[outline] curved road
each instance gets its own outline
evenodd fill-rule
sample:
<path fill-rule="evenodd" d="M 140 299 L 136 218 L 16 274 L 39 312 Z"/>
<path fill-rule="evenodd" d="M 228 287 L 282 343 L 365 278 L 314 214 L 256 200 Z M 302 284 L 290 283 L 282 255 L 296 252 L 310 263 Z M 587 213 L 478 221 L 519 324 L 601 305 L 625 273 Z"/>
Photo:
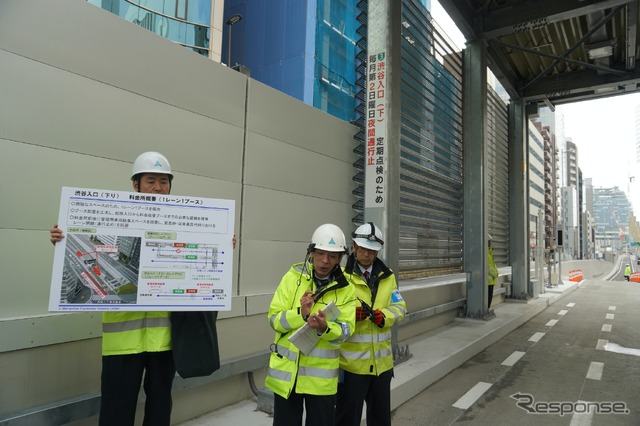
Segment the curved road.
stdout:
<path fill-rule="evenodd" d="M 573 425 L 640 425 L 640 283 L 626 282 L 620 273 L 613 281 L 586 280 L 576 289 L 516 330 L 467 362 L 394 411 L 391 416 L 393 426 L 426 425 Z"/>

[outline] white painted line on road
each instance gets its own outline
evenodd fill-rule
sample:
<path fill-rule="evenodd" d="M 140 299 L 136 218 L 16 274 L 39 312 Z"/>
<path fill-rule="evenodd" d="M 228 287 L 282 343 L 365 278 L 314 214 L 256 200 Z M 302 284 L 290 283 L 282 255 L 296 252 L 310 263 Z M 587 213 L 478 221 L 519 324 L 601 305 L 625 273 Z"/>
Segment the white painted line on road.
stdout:
<path fill-rule="evenodd" d="M 613 314 L 606 314 L 606 319 L 611 320 L 613 320 L 615 317 L 615 315 Z"/>
<path fill-rule="evenodd" d="M 608 310 L 614 311 L 616 310 L 616 306 L 610 306 L 609 305 Z"/>
<path fill-rule="evenodd" d="M 465 410 L 472 406 L 492 385 L 492 384 L 484 382 L 479 382 L 472 388 L 453 404 L 453 407 L 460 408 Z"/>
<path fill-rule="evenodd" d="M 570 426 L 591 426 L 592 422 L 594 410 L 591 409 L 586 412 L 574 413 L 571 420 Z M 579 403 L 584 404 L 588 403 L 585 401 L 576 401 Z"/>
<path fill-rule="evenodd" d="M 562 310 L 558 312 L 558 315 L 562 315 L 561 316 L 565 315 L 568 311 L 569 310 Z"/>
<path fill-rule="evenodd" d="M 555 320 L 550 320 L 544 325 L 551 327 L 555 325 L 559 320 L 557 320 L 553 319 Z"/>
<path fill-rule="evenodd" d="M 606 349 L 606 347 L 610 341 L 602 339 L 598 339 L 597 345 L 596 346 L 596 350 L 602 350 Z"/>
<path fill-rule="evenodd" d="M 627 348 L 614 343 L 608 343 L 608 340 L 607 343 L 603 349 L 607 351 L 618 353 L 631 355 L 640 356 L 640 349 L 632 348 Z"/>
<path fill-rule="evenodd" d="M 575 303 L 571 302 L 573 303 L 569 303 L 565 306 L 570 307 L 574 307 L 575 305 Z"/>
<path fill-rule="evenodd" d="M 586 376 L 587 379 L 596 380 L 601 380 L 602 375 L 604 366 L 604 363 L 598 362 L 591 362 L 589 369 Z"/>
<path fill-rule="evenodd" d="M 602 329 L 601 331 L 606 332 L 611 332 L 612 328 L 612 325 L 610 324 L 603 324 Z"/>
<path fill-rule="evenodd" d="M 516 362 L 520 360 L 520 358 L 526 353 L 524 352 L 518 351 L 514 351 L 511 355 L 502 362 L 501 365 L 506 366 L 510 366 L 508 367 L 515 365 Z"/>
<path fill-rule="evenodd" d="M 538 332 L 533 335 L 533 336 L 528 339 L 528 341 L 534 342 L 538 342 L 545 334 L 546 333 Z"/>

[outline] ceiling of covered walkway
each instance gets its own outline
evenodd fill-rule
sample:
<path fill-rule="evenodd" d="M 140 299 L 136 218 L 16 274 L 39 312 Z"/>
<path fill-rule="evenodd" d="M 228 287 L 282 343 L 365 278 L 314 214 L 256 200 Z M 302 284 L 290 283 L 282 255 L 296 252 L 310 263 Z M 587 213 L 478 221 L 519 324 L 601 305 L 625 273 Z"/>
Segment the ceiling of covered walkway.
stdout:
<path fill-rule="evenodd" d="M 560 104 L 584 100 L 620 95 L 638 91 L 640 72 L 638 65 L 638 26 L 639 0 L 609 0 L 603 1 L 583 0 L 439 0 L 468 41 L 483 39 L 488 45 L 489 67 L 512 97 L 553 107 Z"/>

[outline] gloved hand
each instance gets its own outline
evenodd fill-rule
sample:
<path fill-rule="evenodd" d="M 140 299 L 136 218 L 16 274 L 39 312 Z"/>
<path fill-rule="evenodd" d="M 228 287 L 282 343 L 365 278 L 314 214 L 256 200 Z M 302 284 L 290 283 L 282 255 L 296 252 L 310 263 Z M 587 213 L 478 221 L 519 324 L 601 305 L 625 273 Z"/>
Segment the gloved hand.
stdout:
<path fill-rule="evenodd" d="M 356 307 L 356 313 L 355 318 L 356 316 L 356 321 L 361 321 L 366 319 L 368 315 L 367 314 L 366 310 L 361 307 Z"/>
<path fill-rule="evenodd" d="M 373 314 L 370 318 L 372 322 L 381 328 L 384 327 L 385 319 L 384 313 L 380 310 L 375 310 L 374 309 Z"/>

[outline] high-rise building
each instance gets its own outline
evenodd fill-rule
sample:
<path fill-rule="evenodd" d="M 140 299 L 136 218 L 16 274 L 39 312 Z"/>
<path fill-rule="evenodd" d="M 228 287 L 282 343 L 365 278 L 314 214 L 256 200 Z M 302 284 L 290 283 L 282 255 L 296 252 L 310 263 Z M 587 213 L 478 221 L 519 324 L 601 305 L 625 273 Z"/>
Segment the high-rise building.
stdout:
<path fill-rule="evenodd" d="M 631 210 L 629 202 L 625 193 L 617 187 L 611 188 L 595 188 L 593 193 L 594 197 L 593 205 L 594 211 L 593 213 L 596 224 L 595 230 L 596 252 L 603 253 L 608 249 L 618 252 L 628 247 L 629 238 L 628 223 L 628 217 Z"/>
<path fill-rule="evenodd" d="M 126 20 L 149 30 L 161 36 L 184 46 L 200 54 L 217 61 L 221 58 L 222 23 L 224 0 L 87 0 L 88 2 L 108 11 Z"/>
<path fill-rule="evenodd" d="M 579 244 L 580 238 L 579 213 L 577 189 L 575 186 L 566 186 L 561 189 L 562 204 L 561 211 L 561 218 L 563 234 L 563 246 L 562 253 L 565 260 L 578 259 L 580 256 L 580 248 Z"/>
<path fill-rule="evenodd" d="M 537 223 L 540 212 L 544 215 L 545 207 L 545 180 L 544 169 L 545 165 L 544 154 L 544 142 L 542 134 L 530 120 L 529 125 L 529 165 L 528 169 L 529 175 L 529 245 L 532 251 L 537 244 Z M 531 257 L 535 256 L 532 252 Z"/>
<path fill-rule="evenodd" d="M 578 149 L 576 145 L 571 138 L 565 138 L 565 149 L 564 153 L 565 157 L 564 159 L 566 167 L 565 169 L 566 173 L 564 182 L 566 183 L 565 186 L 574 186 L 577 190 L 578 186 Z"/>
<path fill-rule="evenodd" d="M 555 249 L 556 244 L 555 240 L 558 223 L 559 211 L 558 190 L 557 192 L 558 178 L 558 151 L 556 147 L 555 138 L 549 127 L 543 126 L 541 122 L 536 122 L 535 126 L 542 136 L 544 143 L 544 185 L 545 202 L 544 206 L 545 216 L 545 248 Z"/>
<path fill-rule="evenodd" d="M 231 40 L 229 44 L 229 30 L 223 33 L 223 57 L 229 56 L 231 64 L 240 64 L 250 69 L 252 78 L 344 120 L 351 121 L 356 117 L 356 44 L 358 23 L 356 19 L 358 11 L 355 0 L 300 0 L 296 1 L 278 0 L 225 0 L 225 21 L 234 15 L 241 15 L 243 20 L 231 28 Z"/>
<path fill-rule="evenodd" d="M 233 27 L 230 44 L 227 30 L 223 36 L 223 57 L 230 56 L 232 65 L 240 64 L 250 69 L 252 78 L 343 120 L 350 121 L 357 119 L 357 69 L 361 62 L 357 41 L 366 30 L 366 25 L 358 21 L 358 16 L 365 16 L 358 7 L 359 0 L 225 0 L 225 20 L 234 15 L 242 16 L 242 22 Z M 417 0 L 426 10 L 430 10 L 430 0 Z"/>

